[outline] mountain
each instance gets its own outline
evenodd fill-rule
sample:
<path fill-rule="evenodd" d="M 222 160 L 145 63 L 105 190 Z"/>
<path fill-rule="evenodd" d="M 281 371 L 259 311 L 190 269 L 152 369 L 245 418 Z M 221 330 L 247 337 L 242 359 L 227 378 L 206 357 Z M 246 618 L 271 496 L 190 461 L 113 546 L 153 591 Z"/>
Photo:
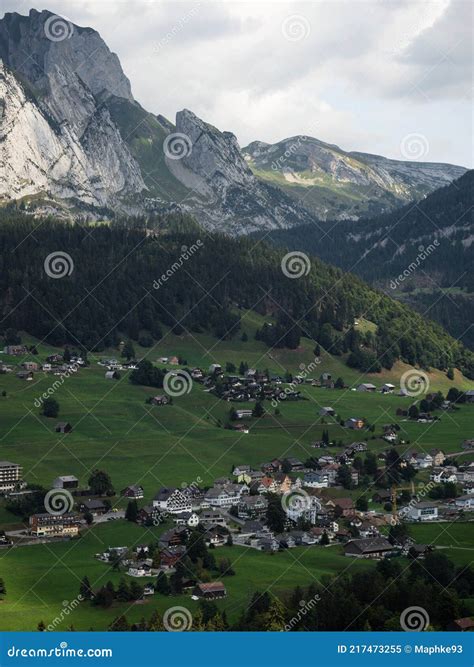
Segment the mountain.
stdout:
<path fill-rule="evenodd" d="M 222 132 L 186 109 L 177 114 L 175 123 L 145 110 L 136 102 L 119 61 L 94 29 L 79 27 L 47 11 L 31 10 L 28 16 L 8 12 L 0 21 L 0 204 L 15 201 L 39 214 L 54 211 L 64 217 L 95 218 L 177 212 L 192 214 L 205 227 L 235 235 L 257 231 L 287 228 L 314 222 L 314 211 L 324 217 L 333 212 L 339 217 L 356 217 L 362 212 L 376 213 L 400 201 L 426 192 L 462 173 L 462 167 L 396 162 L 360 154 L 345 154 L 337 148 L 308 138 L 289 139 L 273 147 L 257 142 L 242 152 L 233 133 Z M 280 160 L 278 170 L 271 169 L 273 160 Z M 282 155 L 286 161 L 287 151 L 292 158 L 280 165 Z"/>
<path fill-rule="evenodd" d="M 203 230 L 175 231 L 186 228 L 179 214 L 164 228 L 152 234 L 114 222 L 77 225 L 44 219 L 41 224 L 18 210 L 5 208 L 0 213 L 0 248 L 2 260 L 0 291 L 1 332 L 14 340 L 18 331 L 24 331 L 53 345 L 72 344 L 99 351 L 118 344 L 125 337 L 149 346 L 162 338 L 165 327 L 178 336 L 206 332 L 222 340 L 241 338 L 240 321 L 242 313 L 255 311 L 266 319 L 255 337 L 272 348 L 298 349 L 302 335 L 319 343 L 324 350 L 364 373 L 390 369 L 400 359 L 413 366 L 440 368 L 457 367 L 468 377 L 474 378 L 474 354 L 453 339 L 438 325 L 425 319 L 408 307 L 369 287 L 359 278 L 310 257 L 300 268 L 280 250 L 246 236 L 235 238 L 220 234 L 198 236 Z M 362 316 L 371 323 L 370 330 L 360 330 L 356 324 Z M 68 252 L 50 252 L 60 248 Z"/>
<path fill-rule="evenodd" d="M 346 152 L 337 146 L 325 143 L 314 138 L 305 136 L 295 136 L 271 145 L 258 141 L 252 143 L 242 151 L 253 172 L 263 181 L 277 186 L 302 204 L 320 220 L 332 219 L 337 220 L 350 219 L 355 220 L 363 216 L 377 215 L 395 208 L 409 201 L 421 198 L 435 189 L 461 176 L 465 172 L 465 168 L 447 164 L 428 163 L 391 160 L 380 156 L 357 152 Z M 413 137 L 412 150 L 423 150 L 422 138 Z"/>
<path fill-rule="evenodd" d="M 111 53 L 96 31 L 76 26 L 48 12 L 32 10 L 28 17 L 8 12 L 0 22 L 0 91 L 2 102 L 0 133 L 0 200 L 26 199 L 51 205 L 59 201 L 72 211 L 100 215 L 109 210 L 130 214 L 176 210 L 193 213 L 207 227 L 234 233 L 276 228 L 310 222 L 311 215 L 290 197 L 256 178 L 243 159 L 235 136 L 228 132 L 221 132 L 186 110 L 177 114 L 175 126 L 163 117 L 146 112 L 133 98 L 130 85 L 115 54 Z"/>
<path fill-rule="evenodd" d="M 474 317 L 474 171 L 470 170 L 450 185 L 439 189 L 418 203 L 413 203 L 389 214 L 356 222 L 325 222 L 323 226 L 307 225 L 295 229 L 272 232 L 264 237 L 280 246 L 315 254 L 324 260 L 355 273 L 392 296 L 405 301 L 423 313 L 441 323 L 453 335 L 474 350 L 474 329 L 472 325 Z"/>

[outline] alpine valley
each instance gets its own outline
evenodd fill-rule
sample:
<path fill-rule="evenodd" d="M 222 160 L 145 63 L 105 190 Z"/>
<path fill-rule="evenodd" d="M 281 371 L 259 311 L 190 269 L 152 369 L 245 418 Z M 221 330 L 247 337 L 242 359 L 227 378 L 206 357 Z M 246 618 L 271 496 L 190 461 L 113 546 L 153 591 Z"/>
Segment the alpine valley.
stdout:
<path fill-rule="evenodd" d="M 473 173 L 461 166 L 395 160 L 349 151 L 302 134 L 272 144 L 256 141 L 241 149 L 233 133 L 215 128 L 185 108 L 172 121 L 138 103 L 119 61 L 95 30 L 76 25 L 47 11 L 31 10 L 28 16 L 7 12 L 0 22 L 0 631 L 83 631 L 77 641 L 113 645 L 88 631 L 265 631 L 299 642 L 303 631 L 397 631 L 411 629 L 406 612 L 422 610 L 423 629 L 438 631 L 474 629 L 474 439 L 474 354 L 467 320 L 472 310 Z M 136 12 L 150 36 L 160 22 L 163 2 L 86 3 L 101 12 Z M 175 30 L 173 48 L 188 42 L 186 27 L 199 37 L 198 48 L 214 38 L 188 15 L 188 25 Z M 146 635 L 158 647 L 149 662 L 137 633 L 142 665 L 157 663 L 164 634 Z M 255 20 L 246 21 L 249 3 L 200 3 L 233 9 L 253 31 Z M 183 641 L 172 659 L 185 665 Z M 226 665 L 224 649 L 206 651 Z M 279 52 L 267 57 L 278 75 Z M 336 2 L 303 4 L 325 6 L 329 17 Z M 449 305 L 436 303 L 440 293 L 450 298 Z M 260 664 L 265 651 L 249 651 Z"/>

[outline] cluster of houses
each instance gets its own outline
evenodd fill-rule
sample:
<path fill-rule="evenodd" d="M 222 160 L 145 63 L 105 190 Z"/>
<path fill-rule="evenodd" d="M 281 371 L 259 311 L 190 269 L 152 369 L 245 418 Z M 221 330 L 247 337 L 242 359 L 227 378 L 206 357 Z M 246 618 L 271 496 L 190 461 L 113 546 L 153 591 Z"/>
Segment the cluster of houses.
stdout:
<path fill-rule="evenodd" d="M 0 372 L 5 373 L 11 373 L 16 371 L 16 377 L 21 380 L 32 381 L 34 378 L 34 374 L 40 371 L 56 376 L 68 375 L 72 372 L 76 372 L 78 368 L 84 366 L 85 362 L 83 358 L 79 356 L 71 356 L 67 363 L 61 354 L 54 354 L 47 357 L 44 363 L 29 359 L 23 361 L 16 366 L 6 363 L 0 363 Z M 19 345 L 15 346 L 8 346 L 4 348 L 4 353 L 16 356 L 28 355 L 28 349 L 24 346 Z"/>

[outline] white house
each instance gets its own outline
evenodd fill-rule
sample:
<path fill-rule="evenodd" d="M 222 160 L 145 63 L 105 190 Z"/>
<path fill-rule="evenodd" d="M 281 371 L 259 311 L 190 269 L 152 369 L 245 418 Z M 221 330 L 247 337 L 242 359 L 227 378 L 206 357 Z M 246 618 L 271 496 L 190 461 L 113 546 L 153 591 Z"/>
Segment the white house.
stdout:
<path fill-rule="evenodd" d="M 434 503 L 427 501 L 423 501 L 418 503 L 414 506 L 410 508 L 408 512 L 408 516 L 412 519 L 416 521 L 423 521 L 438 520 L 438 507 Z"/>
<path fill-rule="evenodd" d="M 456 507 L 460 509 L 469 510 L 474 509 L 474 496 L 471 494 L 467 494 L 456 498 L 455 503 Z"/>
<path fill-rule="evenodd" d="M 177 514 L 184 512 L 192 512 L 192 504 L 190 498 L 179 489 L 175 488 L 161 488 L 153 500 L 153 507 L 157 508 L 166 513 Z"/>

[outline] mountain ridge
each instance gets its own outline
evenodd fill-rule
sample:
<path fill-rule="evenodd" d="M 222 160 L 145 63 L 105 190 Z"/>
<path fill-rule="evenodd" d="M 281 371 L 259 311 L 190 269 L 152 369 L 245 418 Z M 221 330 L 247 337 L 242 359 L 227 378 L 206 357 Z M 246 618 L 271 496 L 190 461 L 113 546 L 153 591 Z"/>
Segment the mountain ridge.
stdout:
<path fill-rule="evenodd" d="M 383 183 L 403 187 L 387 173 L 365 163 L 386 159 L 369 156 L 363 162 L 335 146 L 306 137 L 302 148 L 313 146 L 312 165 L 316 168 L 314 147 L 323 152 L 318 159 L 328 167 L 319 174 L 324 181 L 321 187 L 311 184 L 308 191 L 306 174 L 295 168 L 295 160 L 302 167 L 309 156 L 297 151 L 283 171 L 277 169 L 268 176 L 254 167 L 248 148 L 241 150 L 233 132 L 221 131 L 186 109 L 177 113 L 174 124 L 162 115 L 148 112 L 134 99 L 130 82 L 123 71 L 118 56 L 111 52 L 97 31 L 88 27 L 80 27 L 46 10 L 33 10 L 26 16 L 8 12 L 0 21 L 0 57 L 4 90 L 0 131 L 0 204 L 18 200 L 32 213 L 56 210 L 65 217 L 112 218 L 117 215 L 137 215 L 160 214 L 176 211 L 193 215 L 207 229 L 237 235 L 309 224 L 334 212 L 336 218 L 357 217 L 365 211 L 375 213 L 398 206 L 400 199 Z M 413 176 L 419 172 L 423 187 L 405 193 L 408 198 L 449 180 L 454 174 L 443 165 L 437 167 L 438 174 L 423 174 L 424 167 L 415 163 L 401 163 Z M 276 150 L 269 143 L 250 144 L 263 153 Z M 375 188 L 373 197 L 366 191 Z"/>

